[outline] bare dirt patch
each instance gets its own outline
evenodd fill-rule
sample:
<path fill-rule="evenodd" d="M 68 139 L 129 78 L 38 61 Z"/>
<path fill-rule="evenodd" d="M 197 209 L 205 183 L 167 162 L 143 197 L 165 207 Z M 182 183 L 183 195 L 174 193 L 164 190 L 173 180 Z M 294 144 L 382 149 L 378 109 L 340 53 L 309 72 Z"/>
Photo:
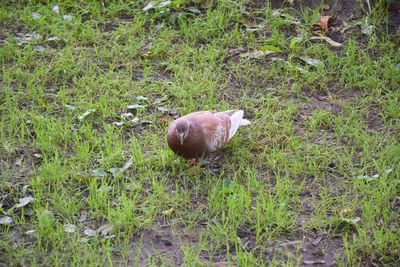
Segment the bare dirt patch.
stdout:
<path fill-rule="evenodd" d="M 141 234 L 133 240 L 133 242 L 135 249 L 132 253 L 136 257 L 132 257 L 132 263 L 138 264 L 138 266 L 145 266 L 149 263 L 149 259 L 154 259 L 157 255 L 161 255 L 163 259 L 167 259 L 172 264 L 176 266 L 181 266 L 184 262 L 184 254 L 182 250 L 184 246 L 195 246 L 199 241 L 200 233 L 205 230 L 202 226 L 198 226 L 194 229 L 190 229 L 183 226 L 170 227 L 172 225 L 164 225 L 160 224 Z M 208 259 L 201 257 L 204 262 L 208 262 Z M 138 252 L 139 250 L 139 254 L 135 254 Z"/>

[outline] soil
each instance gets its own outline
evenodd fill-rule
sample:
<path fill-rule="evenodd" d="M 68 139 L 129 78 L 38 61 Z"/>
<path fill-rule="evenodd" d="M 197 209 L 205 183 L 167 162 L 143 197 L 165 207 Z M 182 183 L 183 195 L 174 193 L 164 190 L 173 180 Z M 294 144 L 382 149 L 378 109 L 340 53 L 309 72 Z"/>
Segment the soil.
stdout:
<path fill-rule="evenodd" d="M 199 241 L 200 233 L 205 230 L 200 226 L 194 229 L 189 229 L 180 225 L 173 227 L 167 224 L 162 226 L 161 221 L 158 226 L 140 234 L 137 238 L 132 241 L 135 247 L 132 253 L 133 256 L 130 262 L 137 266 L 146 266 L 148 263 L 149 257 L 153 257 L 157 254 L 163 255 L 164 260 L 166 257 L 171 265 L 178 266 L 182 266 L 184 262 L 184 256 L 182 251 L 182 247 L 187 246 L 195 246 Z M 208 258 L 200 256 L 200 260 L 204 260 L 204 262 L 209 262 Z M 159 265 L 162 262 L 158 262 Z"/>

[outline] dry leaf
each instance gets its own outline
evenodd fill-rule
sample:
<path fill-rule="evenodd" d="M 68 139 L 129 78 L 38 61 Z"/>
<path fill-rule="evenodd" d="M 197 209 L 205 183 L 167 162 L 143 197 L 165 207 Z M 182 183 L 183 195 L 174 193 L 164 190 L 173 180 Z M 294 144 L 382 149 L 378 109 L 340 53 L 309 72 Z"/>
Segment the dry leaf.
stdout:
<path fill-rule="evenodd" d="M 16 208 L 20 208 L 25 206 L 36 199 L 32 198 L 34 197 L 27 196 L 29 197 L 21 198 L 20 197 L 19 202 L 16 206 Z"/>
<path fill-rule="evenodd" d="M 97 235 L 97 231 L 87 228 L 88 229 L 85 229 L 83 233 L 88 236 L 95 236 Z"/>
<path fill-rule="evenodd" d="M 246 18 L 242 18 L 240 21 L 240 23 L 241 23 L 248 28 L 256 28 L 256 25 L 251 22 L 247 19 Z"/>
<path fill-rule="evenodd" d="M 321 16 L 316 24 L 320 26 L 322 30 L 326 32 L 328 29 L 328 22 L 331 16 Z"/>
<path fill-rule="evenodd" d="M 82 222 L 86 221 L 88 213 L 86 210 L 82 210 L 80 216 L 79 220 L 77 221 Z"/>
<path fill-rule="evenodd" d="M 68 233 L 74 233 L 76 229 L 76 226 L 72 224 L 65 224 L 63 227 L 64 231 Z"/>
<path fill-rule="evenodd" d="M 323 264 L 327 262 L 324 260 L 304 260 L 303 263 L 307 265 L 319 264 Z"/>
<path fill-rule="evenodd" d="M 331 17 L 332 16 L 320 16 L 319 20 L 311 27 L 311 31 L 314 35 L 318 35 L 325 34 L 328 30 L 328 22 Z M 322 32 L 319 31 L 323 30 L 322 31 Z"/>
<path fill-rule="evenodd" d="M 102 226 L 101 226 L 97 229 L 97 233 L 101 233 L 102 236 L 107 236 L 107 234 L 114 228 L 110 225 L 106 224 Z"/>
<path fill-rule="evenodd" d="M 342 209 L 338 211 L 338 215 L 341 217 L 345 217 L 352 214 L 353 212 L 353 210 L 349 208 L 346 208 Z"/>
<path fill-rule="evenodd" d="M 240 54 L 240 58 L 241 57 L 252 59 L 260 59 L 260 58 L 270 54 L 276 53 L 273 51 L 265 51 L 255 50 L 257 51 L 246 53 L 244 53 Z"/>
<path fill-rule="evenodd" d="M 175 212 L 174 208 L 170 208 L 170 209 L 162 211 L 162 214 L 166 216 L 170 216 Z"/>
<path fill-rule="evenodd" d="M 325 41 L 330 45 L 334 47 L 341 47 L 344 45 L 342 44 L 337 42 L 328 37 L 324 36 L 314 36 L 316 37 L 311 37 L 310 40 L 323 40 Z"/>
<path fill-rule="evenodd" d="M 11 217 L 7 216 L 3 217 L 0 217 L 0 224 L 3 225 L 7 225 L 12 223 L 13 221 L 13 219 Z"/>

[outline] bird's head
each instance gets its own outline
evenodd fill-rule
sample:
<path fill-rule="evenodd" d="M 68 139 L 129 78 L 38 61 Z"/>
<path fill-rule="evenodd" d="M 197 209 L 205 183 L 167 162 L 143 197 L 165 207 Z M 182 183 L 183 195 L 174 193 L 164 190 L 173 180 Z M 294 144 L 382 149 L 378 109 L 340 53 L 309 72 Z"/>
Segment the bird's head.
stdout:
<path fill-rule="evenodd" d="M 189 121 L 188 121 L 184 119 L 183 120 L 179 120 L 176 122 L 175 131 L 177 137 L 180 142 L 181 145 L 183 145 L 185 139 L 188 137 L 190 125 Z"/>

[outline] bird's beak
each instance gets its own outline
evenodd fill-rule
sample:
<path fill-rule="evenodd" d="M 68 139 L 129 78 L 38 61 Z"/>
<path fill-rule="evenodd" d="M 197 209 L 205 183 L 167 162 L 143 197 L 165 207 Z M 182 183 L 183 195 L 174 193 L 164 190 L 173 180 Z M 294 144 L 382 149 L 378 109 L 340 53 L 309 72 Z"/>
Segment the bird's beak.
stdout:
<path fill-rule="evenodd" d="M 178 139 L 179 139 L 181 145 L 183 145 L 185 137 L 184 138 L 184 134 L 179 133 L 178 135 Z"/>

